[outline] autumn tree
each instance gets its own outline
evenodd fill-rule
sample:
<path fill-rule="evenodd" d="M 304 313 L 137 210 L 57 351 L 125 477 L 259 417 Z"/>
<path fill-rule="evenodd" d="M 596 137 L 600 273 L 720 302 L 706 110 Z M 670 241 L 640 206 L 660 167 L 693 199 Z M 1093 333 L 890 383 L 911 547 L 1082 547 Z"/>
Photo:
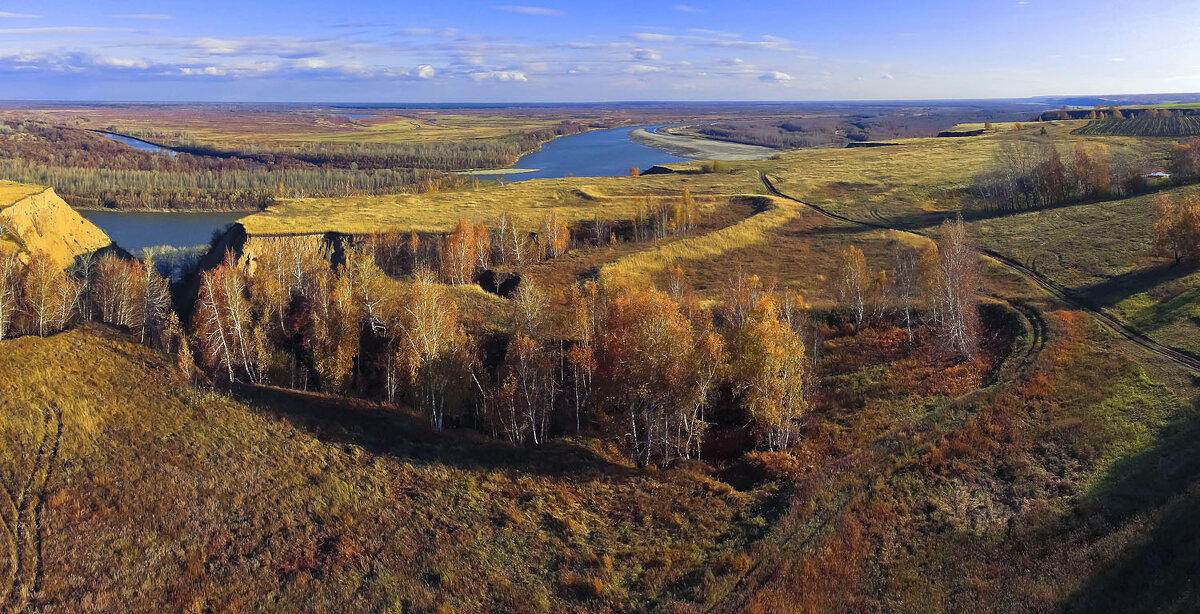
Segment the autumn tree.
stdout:
<path fill-rule="evenodd" d="M 187 382 L 191 382 L 195 367 L 193 355 L 186 334 L 178 317 L 173 311 L 168 311 L 166 322 L 162 335 L 162 348 L 174 356 L 176 365 Z"/>
<path fill-rule="evenodd" d="M 1176 263 L 1200 255 L 1200 197 L 1193 195 L 1188 196 L 1178 203 L 1174 202 L 1168 193 L 1158 193 L 1153 200 L 1154 222 L 1154 248 L 1160 253 L 1171 255 Z"/>
<path fill-rule="evenodd" d="M 142 282 L 138 265 L 133 261 L 122 258 L 111 252 L 99 258 L 94 268 L 94 276 L 92 284 L 92 295 L 97 315 L 102 322 L 119 326 L 132 327 L 139 312 L 138 297 L 138 286 Z"/>
<path fill-rule="evenodd" d="M 891 289 L 905 327 L 907 343 L 911 346 L 914 339 L 914 314 L 916 305 L 920 298 L 921 286 L 920 256 L 917 252 L 911 249 L 900 247 L 895 254 L 893 282 Z"/>
<path fill-rule="evenodd" d="M 506 382 L 511 382 L 513 397 L 511 401 L 517 418 L 510 436 L 515 442 L 522 443 L 528 438 L 534 446 L 546 443 L 558 385 L 556 375 L 556 362 L 552 353 L 547 351 L 540 342 L 526 334 L 520 333 L 509 344 L 506 359 Z"/>
<path fill-rule="evenodd" d="M 138 306 L 140 312 L 135 321 L 133 328 L 144 345 L 152 346 L 157 343 L 161 345 L 162 338 L 167 328 L 169 315 L 173 315 L 168 280 L 160 276 L 152 260 L 138 264 L 139 281 L 136 286 Z"/>
<path fill-rule="evenodd" d="M 428 415 L 432 424 L 439 429 L 443 427 L 448 405 L 452 405 L 454 395 L 463 388 L 465 359 L 466 336 L 458 320 L 458 309 L 449 292 L 428 273 L 418 273 L 401 302 L 398 326 L 399 341 L 398 359 L 406 368 L 415 406 Z"/>
<path fill-rule="evenodd" d="M 465 220 L 460 220 L 453 231 L 444 238 L 441 263 L 441 277 L 445 283 L 462 285 L 471 283 L 474 277 L 474 270 L 476 263 L 476 252 L 477 246 L 474 228 Z"/>
<path fill-rule="evenodd" d="M 21 294 L 21 279 L 23 268 L 19 255 L 16 250 L 5 243 L 0 243 L 0 341 L 12 334 L 11 327 L 20 306 Z"/>
<path fill-rule="evenodd" d="M 737 269 L 732 275 L 726 284 L 724 292 L 724 301 L 720 311 L 721 315 L 728 324 L 734 327 L 744 326 L 749 315 L 758 303 L 764 290 L 760 278 L 741 269 Z"/>
<path fill-rule="evenodd" d="M 1077 143 L 1072 158 L 1069 176 L 1070 183 L 1076 198 L 1099 198 L 1107 195 L 1111 184 L 1109 151 L 1104 144 L 1089 144 L 1081 141 Z"/>
<path fill-rule="evenodd" d="M 851 245 L 840 253 L 837 274 L 837 287 L 836 291 L 839 303 L 847 307 L 852 315 L 856 328 L 861 328 L 867 313 L 868 289 L 871 282 L 864 254 L 857 246 Z"/>
<path fill-rule="evenodd" d="M 679 233 L 688 233 L 693 231 L 699 221 L 699 211 L 697 205 L 693 196 L 688 188 L 684 188 L 680 199 L 672 208 L 671 213 L 670 228 Z"/>
<path fill-rule="evenodd" d="M 307 303 L 310 311 L 309 325 L 303 332 L 304 344 L 311 354 L 323 388 L 328 391 L 344 391 L 348 389 L 355 359 L 358 355 L 363 307 L 361 300 L 362 294 L 356 292 L 353 274 L 355 268 L 341 266 L 335 271 L 325 269 L 317 276 L 315 285 Z"/>
<path fill-rule="evenodd" d="M 529 233 L 520 229 L 516 220 L 506 211 L 502 211 L 497 222 L 497 247 L 500 263 L 506 265 L 514 265 L 518 267 L 523 267 L 531 260 L 530 256 Z"/>
<path fill-rule="evenodd" d="M 553 209 L 544 216 L 542 236 L 546 258 L 556 258 L 561 256 L 569 250 L 570 232 L 557 209 Z"/>
<path fill-rule="evenodd" d="M 603 319 L 596 336 L 597 381 L 603 382 L 606 406 L 614 411 L 612 427 L 616 438 L 622 443 L 630 458 L 640 466 L 666 461 L 688 453 L 690 447 L 699 446 L 700 434 L 694 431 L 689 435 L 688 419 L 696 413 L 697 383 L 691 372 L 695 364 L 694 329 L 679 307 L 666 293 L 621 279 L 608 279 L 605 283 L 606 300 Z"/>
<path fill-rule="evenodd" d="M 232 252 L 227 252 L 224 262 L 217 267 L 202 274 L 199 294 L 194 315 L 194 329 L 198 337 L 203 361 L 209 369 L 224 371 L 229 382 L 243 380 L 254 383 L 259 379 L 257 346 L 261 341 L 256 339 L 251 304 L 248 297 L 247 278 Z"/>
<path fill-rule="evenodd" d="M 920 263 L 925 291 L 930 301 L 933 320 L 948 347 L 961 358 L 970 359 L 976 354 L 978 324 L 974 304 L 974 297 L 978 284 L 977 259 L 962 219 L 952 221 L 946 220 L 939 229 L 935 246 L 931 246 L 922 256 Z"/>
<path fill-rule="evenodd" d="M 574 397 L 575 428 L 578 433 L 582 427 L 582 416 L 592 392 L 592 382 L 597 366 L 593 342 L 598 324 L 598 311 L 599 289 L 595 282 L 589 281 L 579 286 L 573 287 L 568 303 L 568 330 L 574 343 L 567 353 L 566 359 L 572 371 L 572 381 Z"/>
<path fill-rule="evenodd" d="M 473 231 L 475 240 L 476 268 L 480 270 L 485 270 L 491 268 L 492 258 L 492 243 L 489 231 L 486 226 L 481 224 L 475 226 Z"/>
<path fill-rule="evenodd" d="M 763 295 L 748 316 L 744 325 L 734 330 L 731 351 L 735 381 L 751 419 L 754 435 L 760 446 L 772 450 L 786 449 L 798 435 L 800 420 L 807 408 L 804 388 L 807 366 L 804 343 L 782 317 L 775 297 L 769 293 Z"/>
<path fill-rule="evenodd" d="M 1200 177 L 1200 137 L 1192 137 L 1186 144 L 1174 143 L 1171 155 L 1170 169 L 1176 180 L 1190 179 Z"/>
<path fill-rule="evenodd" d="M 25 268 L 23 284 L 23 294 L 26 312 L 30 315 L 33 327 L 38 335 L 42 336 L 63 330 L 69 324 L 75 313 L 78 300 L 82 291 L 82 283 L 74 279 L 49 256 L 41 251 L 31 256 Z"/>

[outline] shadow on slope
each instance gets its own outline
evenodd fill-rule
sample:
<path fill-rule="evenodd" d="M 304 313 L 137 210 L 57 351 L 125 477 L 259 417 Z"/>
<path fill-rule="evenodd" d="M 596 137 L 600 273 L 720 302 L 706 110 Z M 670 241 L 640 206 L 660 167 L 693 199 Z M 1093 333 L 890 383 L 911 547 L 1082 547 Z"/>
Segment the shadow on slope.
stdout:
<path fill-rule="evenodd" d="M 422 417 L 408 411 L 394 409 L 382 404 L 344 397 L 263 386 L 239 386 L 236 393 L 243 401 L 270 411 L 286 419 L 294 426 L 327 443 L 357 445 L 371 453 L 419 464 L 438 463 L 462 469 L 479 470 L 515 469 L 530 474 L 548 476 L 570 476 L 583 479 L 627 477 L 634 473 L 634 469 L 610 462 L 584 446 L 557 439 L 535 450 L 488 438 L 467 428 L 437 432 Z"/>

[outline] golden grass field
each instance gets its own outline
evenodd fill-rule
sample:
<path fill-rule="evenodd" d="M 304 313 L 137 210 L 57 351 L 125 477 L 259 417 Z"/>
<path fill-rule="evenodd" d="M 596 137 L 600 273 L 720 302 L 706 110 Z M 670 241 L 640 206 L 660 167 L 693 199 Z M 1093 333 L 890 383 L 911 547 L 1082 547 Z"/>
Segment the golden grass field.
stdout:
<path fill-rule="evenodd" d="M 251 215 L 240 220 L 250 235 L 271 235 L 316 234 L 331 232 L 362 234 L 388 229 L 442 232 L 450 230 L 460 219 L 492 225 L 504 210 L 523 227 L 536 228 L 550 209 L 558 209 L 568 223 L 591 220 L 597 215 L 606 220 L 631 220 L 638 207 L 680 197 L 683 187 L 692 186 L 702 207 L 710 207 L 718 201 L 727 201 L 732 192 L 719 191 L 720 184 L 712 181 L 681 182 L 661 176 L 644 178 L 625 177 L 541 179 L 453 192 L 336 198 L 286 199 L 264 212 Z M 735 183 L 754 191 L 755 181 L 747 177 Z"/>
<path fill-rule="evenodd" d="M 421 416 L 369 402 L 266 388 L 245 391 L 248 403 L 190 389 L 165 357 L 97 326 L 42 339 L 30 337 L 0 342 L 0 468 L 6 485 L 30 483 L 30 497 L 45 498 L 43 507 L 20 514 L 20 521 L 43 527 L 37 534 L 21 532 L 17 572 L 7 556 L 0 558 L 0 581 L 15 575 L 16 594 L 29 595 L 38 581 L 37 604 L 42 611 L 184 611 L 231 610 L 488 611 L 496 610 L 573 611 L 638 608 L 693 597 L 674 586 L 682 577 L 715 565 L 737 570 L 748 542 L 761 532 L 773 487 L 741 491 L 686 466 L 650 473 L 636 471 L 598 441 L 565 441 L 531 451 L 464 432 L 433 433 Z M 37 454 L 42 440 L 52 443 L 53 453 Z"/>
<path fill-rule="evenodd" d="M 323 142 L 356 143 L 459 142 L 500 137 L 511 133 L 554 126 L 562 120 L 557 116 L 535 113 L 507 115 L 488 113 L 441 112 L 430 110 L 380 110 L 377 118 L 349 118 L 342 114 L 374 114 L 369 110 L 331 109 L 328 113 L 311 110 L 295 111 L 241 109 L 235 112 L 173 105 L 169 106 L 103 107 L 70 109 L 54 108 L 32 108 L 15 111 L 0 112 L 0 117 L 27 117 L 42 118 L 58 123 L 98 130 L 114 127 L 123 132 L 184 132 L 190 138 L 203 144 L 228 147 L 247 145 L 291 147 Z M 584 121 L 600 118 L 575 118 Z"/>
<path fill-rule="evenodd" d="M 10 206 L 18 201 L 43 191 L 47 188 L 43 186 L 24 184 L 10 181 L 0 180 L 0 209 Z"/>
<path fill-rule="evenodd" d="M 92 325 L 47 339 L 21 338 L 0 343 L 0 478 L 43 504 L 18 513 L 19 523 L 42 528 L 9 532 L 11 557 L 0 557 L 0 604 L 14 595 L 47 612 L 126 610 L 584 611 L 991 610 L 1115 603 L 1165 607 L 1190 580 L 1199 465 L 1195 375 L 1138 349 L 997 263 L 984 261 L 981 301 L 1015 319 L 984 342 L 1015 349 L 991 383 L 979 364 L 943 365 L 906 346 L 899 328 L 854 330 L 826 322 L 818 389 L 791 476 L 749 481 L 697 462 L 641 472 L 597 439 L 567 438 L 538 449 L 517 448 L 467 432 L 434 433 L 414 412 L 369 401 L 261 387 L 243 389 L 238 398 L 188 388 L 166 355 L 138 346 L 111 329 Z M 959 210 L 958 193 L 1004 141 L 1030 134 L 999 131 L 976 138 L 906 139 L 897 147 L 796 151 L 771 161 L 729 163 L 728 172 L 698 173 L 701 162 L 674 165 L 681 173 L 636 177 L 553 179 L 421 195 L 288 200 L 241 221 L 251 236 L 448 230 L 460 219 L 491 225 L 503 210 L 532 230 L 552 208 L 569 221 L 628 220 L 644 202 L 672 202 L 688 187 L 704 212 L 696 233 L 654 241 L 581 248 L 521 271 L 556 292 L 605 267 L 661 282 L 666 267 L 678 264 L 703 299 L 714 300 L 739 268 L 799 293 L 820 309 L 832 307 L 838 253 L 859 246 L 873 270 L 890 269 L 896 248 L 925 248 L 923 237 L 834 221 L 797 202 L 766 195 L 759 173 L 769 173 L 783 193 L 861 220 L 930 219 Z M 1197 337 L 1197 272 L 1171 268 L 1150 253 L 1148 196 L 971 221 L 977 243 L 1018 258 L 1065 286 L 1079 290 L 1164 343 L 1186 347 Z M 511 303 L 473 285 L 452 290 L 471 330 L 496 329 Z M 1182 566 L 1142 557 L 1143 547 L 1183 543 Z M 1159 152 L 1163 142 L 1105 138 L 1115 150 Z M 1074 140 L 1065 121 L 1046 130 L 1064 149 Z"/>

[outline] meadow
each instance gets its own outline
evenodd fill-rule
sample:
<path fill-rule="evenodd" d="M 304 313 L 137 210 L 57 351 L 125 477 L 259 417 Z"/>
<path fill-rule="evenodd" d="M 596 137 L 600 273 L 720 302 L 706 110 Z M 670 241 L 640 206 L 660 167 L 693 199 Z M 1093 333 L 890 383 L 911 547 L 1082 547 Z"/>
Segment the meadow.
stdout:
<path fill-rule="evenodd" d="M 344 386 L 306 378 L 325 393 L 288 388 L 277 363 L 261 381 L 226 382 L 211 364 L 190 378 L 180 370 L 180 354 L 142 347 L 120 328 L 90 323 L 57 335 L 0 340 L 0 469 L 10 506 L 0 499 L 11 556 L 0 561 L 5 606 L 47 610 L 135 608 L 195 611 L 327 609 L 386 611 L 1090 611 L 1185 610 L 1198 599 L 1191 577 L 1199 541 L 1188 523 L 1198 507 L 1200 382 L 1195 371 L 1128 342 L 1079 306 L 1091 304 L 1167 345 L 1197 352 L 1197 271 L 1153 251 L 1152 194 L 1079 200 L 1003 215 L 978 206 L 977 175 L 1003 162 L 1007 143 L 1052 147 L 1069 157 L 1079 143 L 1106 146 L 1113 159 L 1165 166 L 1173 152 L 1163 140 L 1078 135 L 1079 122 L 1008 123 L 977 137 L 896 139 L 889 147 L 794 150 L 773 160 L 674 164 L 661 173 L 632 177 L 547 179 L 415 194 L 282 199 L 241 224 L 263 250 L 295 236 L 319 257 L 312 284 L 280 301 L 282 340 L 252 352 L 290 354 L 292 370 L 324 370 L 346 347 L 325 348 L 317 335 L 345 308 L 338 293 L 374 270 L 324 266 L 388 235 L 416 239 L 426 264 L 445 279 L 480 225 L 494 233 L 502 212 L 542 254 L 518 264 L 488 251 L 480 274 L 444 287 L 478 360 L 470 365 L 481 398 L 436 429 L 421 401 L 405 393 L 390 403 L 373 386 L 368 352 L 397 332 L 391 319 L 360 326 Z M 677 307 L 676 330 L 715 330 L 734 347 L 713 400 L 700 452 L 650 464 L 630 459 L 625 426 L 599 405 L 586 428 L 566 428 L 568 349 L 613 343 L 626 329 L 581 329 L 576 319 L 589 281 L 613 315 L 631 305 Z M 966 359 L 947 351 L 933 299 L 918 300 L 915 326 L 906 329 L 897 293 L 901 258 L 949 251 L 943 221 L 963 213 L 969 244 L 1015 260 L 1069 291 L 1064 301 L 997 259 L 980 258 L 969 289 L 979 325 L 976 351 Z M 771 316 L 804 349 L 804 411 L 796 440 L 783 448 L 764 444 L 743 361 L 738 306 L 748 295 L 789 301 L 787 315 Z M 549 440 L 506 442 L 486 412 L 509 376 L 525 383 L 522 369 L 546 369 L 561 385 Z M 238 274 L 232 261 L 221 275 L 245 275 L 241 296 L 274 301 L 268 269 Z M 856 324 L 848 284 L 869 285 L 870 316 Z M 552 366 L 521 362 L 518 339 L 534 335 Z M 694 343 L 655 339 L 648 358 L 691 352 Z M 520 276 L 517 291 L 501 297 L 482 273 Z M 420 281 L 407 272 L 387 279 L 415 302 Z M 586 232 L 599 219 L 611 239 L 593 241 Z M 1161 185 L 1178 201 L 1200 188 Z M 861 277 L 847 275 L 853 254 L 861 256 Z M 561 244 L 550 238 L 560 223 L 568 234 Z M 541 326 L 521 328 L 535 309 Z"/>

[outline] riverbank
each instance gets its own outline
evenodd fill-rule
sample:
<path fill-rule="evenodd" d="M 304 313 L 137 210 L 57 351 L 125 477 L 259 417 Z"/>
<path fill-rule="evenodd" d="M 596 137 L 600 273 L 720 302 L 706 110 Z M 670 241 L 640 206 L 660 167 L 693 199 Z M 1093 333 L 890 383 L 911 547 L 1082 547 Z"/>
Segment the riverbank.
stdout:
<path fill-rule="evenodd" d="M 668 133 L 643 129 L 636 129 L 631 134 L 631 139 L 636 143 L 685 158 L 708 160 L 763 160 L 768 159 L 782 152 L 772 148 Z"/>

